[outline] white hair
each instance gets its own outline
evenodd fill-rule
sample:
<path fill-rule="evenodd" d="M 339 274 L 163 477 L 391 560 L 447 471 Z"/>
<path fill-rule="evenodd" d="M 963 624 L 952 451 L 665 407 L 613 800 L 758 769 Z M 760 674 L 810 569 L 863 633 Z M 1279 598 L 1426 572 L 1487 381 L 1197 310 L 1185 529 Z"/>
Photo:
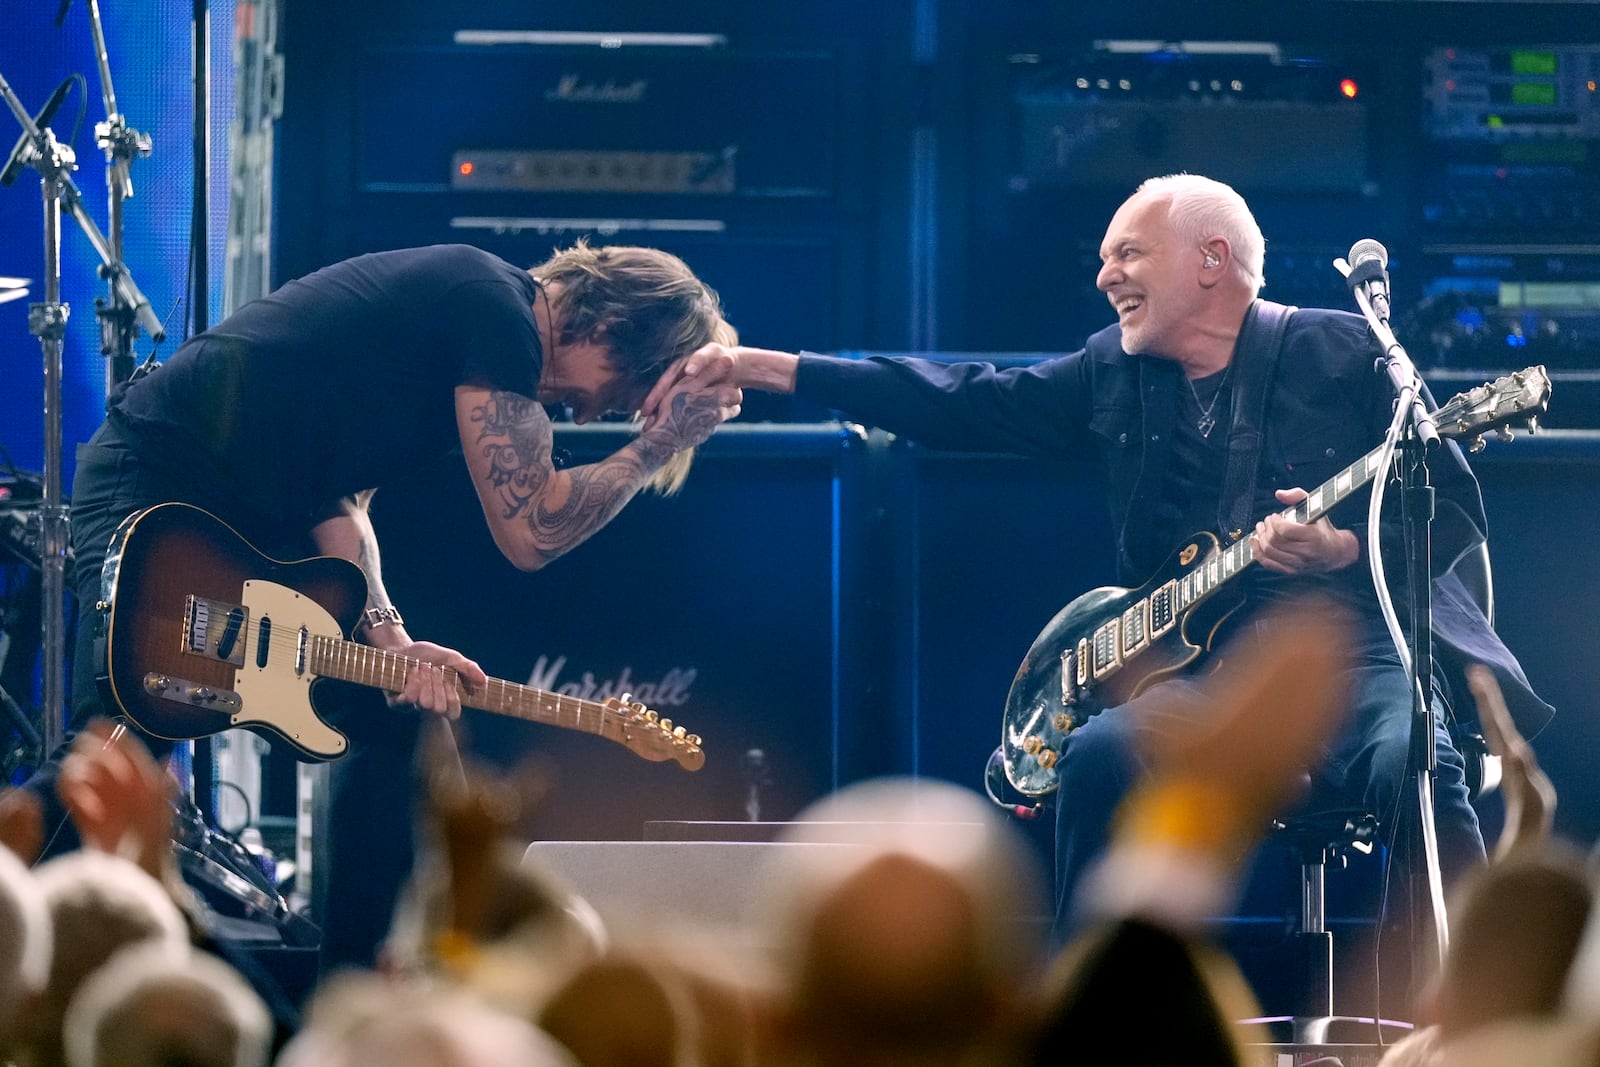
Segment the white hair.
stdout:
<path fill-rule="evenodd" d="M 391 981 L 374 975 L 348 971 L 322 984 L 311 1005 L 307 1025 L 283 1048 L 276 1067 L 432 1067 L 577 1067 L 576 1060 L 550 1036 L 527 1021 L 488 1006 L 463 989 L 442 985 Z"/>
<path fill-rule="evenodd" d="M 189 946 L 188 928 L 181 912 L 162 884 L 129 859 L 93 850 L 80 850 L 51 859 L 34 869 L 54 929 L 54 950 L 46 992 L 52 1009 L 58 1017 L 83 980 L 121 948 L 143 941 L 158 941 L 175 951 Z"/>
<path fill-rule="evenodd" d="M 43 892 L 32 873 L 9 849 L 0 845 L 0 1034 L 5 1031 L 11 1015 L 20 999 L 43 988 L 48 979 L 52 953 L 52 930 Z"/>
<path fill-rule="evenodd" d="M 270 1055 L 272 1023 L 268 1007 L 237 971 L 215 957 L 200 952 L 176 950 L 168 942 L 143 943 L 120 951 L 85 981 L 68 1006 L 62 1029 L 67 1067 L 157 1067 L 175 1061 L 211 1067 L 264 1067 Z"/>
<path fill-rule="evenodd" d="M 1179 173 L 1148 179 L 1137 188 L 1135 197 L 1165 197 L 1168 202 L 1168 219 L 1176 231 L 1197 244 L 1219 235 L 1227 239 L 1231 249 L 1234 268 L 1255 294 L 1264 286 L 1264 257 L 1266 241 L 1255 218 L 1241 195 L 1227 184 L 1199 175 Z"/>

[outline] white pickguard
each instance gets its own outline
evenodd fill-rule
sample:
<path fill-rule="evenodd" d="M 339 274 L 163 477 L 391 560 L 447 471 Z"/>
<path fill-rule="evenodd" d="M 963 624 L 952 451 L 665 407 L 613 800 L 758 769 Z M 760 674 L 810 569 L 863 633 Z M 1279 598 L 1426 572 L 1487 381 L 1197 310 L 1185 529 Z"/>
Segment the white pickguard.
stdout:
<path fill-rule="evenodd" d="M 242 604 L 248 611 L 249 624 L 246 628 L 244 666 L 237 671 L 234 689 L 241 699 L 241 710 L 232 716 L 232 725 L 242 727 L 257 723 L 267 724 L 307 750 L 323 758 L 333 758 L 344 753 L 348 740 L 317 717 L 310 698 L 310 685 L 319 677 L 308 671 L 296 671 L 296 644 L 302 627 L 309 635 L 342 636 L 337 620 L 315 601 L 287 587 L 267 581 L 247 580 L 243 586 Z M 265 667 L 256 666 L 261 619 L 271 619 L 271 645 Z"/>

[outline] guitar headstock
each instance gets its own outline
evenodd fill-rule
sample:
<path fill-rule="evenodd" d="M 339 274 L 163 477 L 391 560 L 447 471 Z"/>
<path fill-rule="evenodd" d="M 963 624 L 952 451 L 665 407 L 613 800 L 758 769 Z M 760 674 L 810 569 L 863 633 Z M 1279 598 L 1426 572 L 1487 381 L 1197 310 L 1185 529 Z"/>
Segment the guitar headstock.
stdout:
<path fill-rule="evenodd" d="M 621 728 L 606 733 L 643 759 L 655 761 L 675 760 L 684 770 L 697 771 L 703 766 L 705 756 L 701 736 L 687 732 L 684 727 L 660 716 L 640 702 L 631 701 L 628 693 L 619 698 L 608 698 L 604 706 L 621 714 Z"/>
<path fill-rule="evenodd" d="M 1538 429 L 1537 418 L 1545 413 L 1551 392 L 1551 382 L 1544 365 L 1535 365 L 1454 396 L 1435 413 L 1435 424 L 1441 436 L 1470 439 L 1469 451 L 1477 452 L 1483 448 L 1483 433 L 1499 429 L 1503 440 L 1511 440 L 1511 423 L 1525 422 L 1530 433 Z"/>

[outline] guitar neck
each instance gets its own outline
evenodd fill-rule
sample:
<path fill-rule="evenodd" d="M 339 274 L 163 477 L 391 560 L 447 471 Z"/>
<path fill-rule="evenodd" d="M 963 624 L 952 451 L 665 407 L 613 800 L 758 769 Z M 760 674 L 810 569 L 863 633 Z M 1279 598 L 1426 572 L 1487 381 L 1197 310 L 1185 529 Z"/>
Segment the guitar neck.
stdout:
<path fill-rule="evenodd" d="M 610 737 L 621 725 L 618 711 L 603 704 L 490 677 L 480 689 L 469 691 L 455 671 L 447 669 L 460 695 L 462 706 L 497 714 Z M 310 657 L 309 669 L 316 675 L 397 693 L 403 689 L 407 671 L 422 661 L 357 642 L 315 634 L 309 643 Z"/>
<path fill-rule="evenodd" d="M 1282 517 L 1298 523 L 1308 523 L 1317 520 L 1353 493 L 1373 480 L 1379 471 L 1384 450 L 1382 446 L 1371 451 L 1310 492 L 1307 499 L 1280 512 Z M 1216 554 L 1209 563 L 1193 572 L 1192 595 L 1183 598 L 1186 607 L 1203 599 L 1255 561 L 1250 536 L 1244 536 Z"/>

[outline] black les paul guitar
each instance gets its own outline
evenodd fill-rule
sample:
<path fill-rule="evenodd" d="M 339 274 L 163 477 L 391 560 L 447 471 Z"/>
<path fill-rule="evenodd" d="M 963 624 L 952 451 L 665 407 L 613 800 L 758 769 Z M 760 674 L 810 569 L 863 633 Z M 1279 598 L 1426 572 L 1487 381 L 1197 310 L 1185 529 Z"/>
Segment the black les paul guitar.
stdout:
<path fill-rule="evenodd" d="M 1248 536 L 1224 547 L 1214 535 L 1203 531 L 1192 536 L 1146 583 L 1136 589 L 1101 587 L 1080 595 L 1058 613 L 1034 641 L 1013 680 L 1003 716 L 1001 750 L 1006 778 L 1020 792 L 1034 797 L 1050 793 L 1058 786 L 1056 765 L 1075 727 L 1103 708 L 1125 701 L 1159 680 L 1179 672 L 1209 648 L 1209 635 L 1225 615 L 1203 610 L 1215 593 L 1255 561 Z M 1552 386 L 1543 366 L 1532 367 L 1455 396 L 1434 414 L 1441 437 L 1476 438 L 1490 430 L 1521 421 L 1533 422 L 1545 409 Z M 1314 490 L 1306 500 L 1280 513 L 1296 522 L 1312 522 L 1378 475 L 1384 449 L 1373 450 Z"/>
<path fill-rule="evenodd" d="M 170 502 L 143 510 L 125 520 L 114 535 L 103 573 L 104 607 L 108 613 L 103 688 L 108 700 L 146 733 L 172 740 L 189 740 L 239 726 L 288 743 L 306 760 L 330 760 L 345 754 L 349 740 L 325 718 L 318 705 L 322 679 L 333 679 L 398 693 L 415 660 L 346 639 L 366 602 L 366 578 L 352 562 L 328 556 L 286 563 L 266 557 L 209 512 L 189 505 Z M 651 761 L 675 760 L 683 769 L 698 770 L 705 762 L 701 739 L 636 702 L 614 699 L 599 703 L 493 678 L 470 693 L 456 680 L 465 707 L 600 735 Z"/>

